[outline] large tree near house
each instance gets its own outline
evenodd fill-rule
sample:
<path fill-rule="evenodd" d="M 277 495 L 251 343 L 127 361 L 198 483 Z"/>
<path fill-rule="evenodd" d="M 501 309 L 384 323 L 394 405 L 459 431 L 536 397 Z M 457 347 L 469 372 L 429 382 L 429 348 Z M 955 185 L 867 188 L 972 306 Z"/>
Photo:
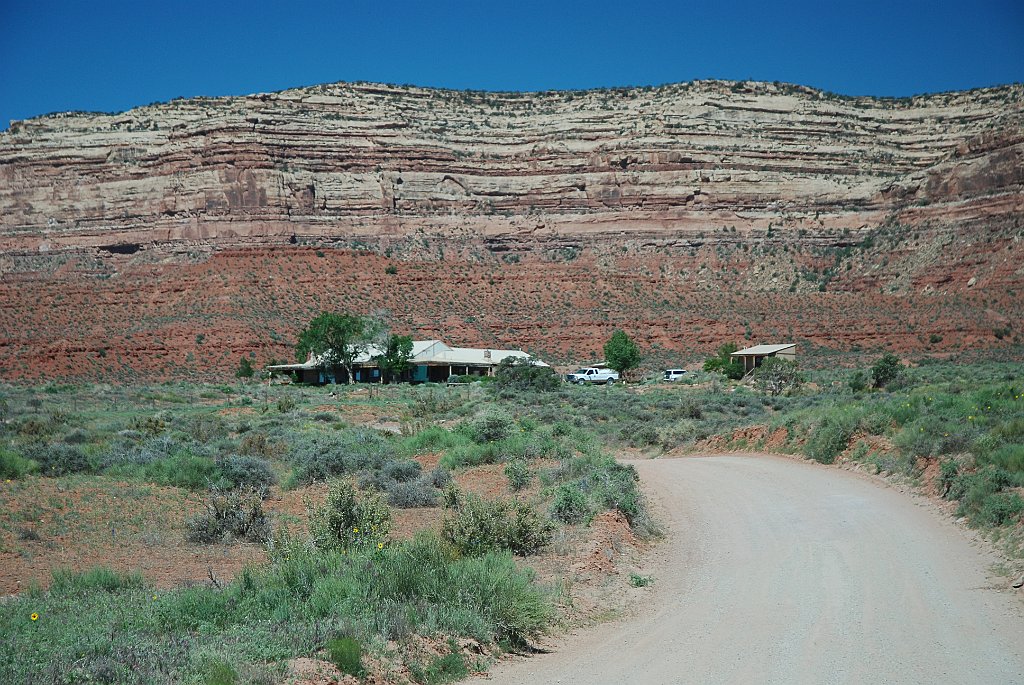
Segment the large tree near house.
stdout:
<path fill-rule="evenodd" d="M 374 319 L 354 315 L 323 312 L 314 318 L 300 334 L 296 350 L 298 361 L 304 361 L 312 353 L 334 372 L 336 379 L 339 367 L 345 369 L 348 383 L 352 383 L 354 378 L 352 366 L 355 359 L 366 352 L 368 348 L 379 335 L 381 324 Z"/>
<path fill-rule="evenodd" d="M 386 380 L 390 381 L 396 376 L 400 376 L 409 366 L 409 362 L 412 356 L 413 348 L 413 342 L 411 336 L 404 336 L 393 334 L 388 336 L 383 354 L 377 356 L 377 362 L 383 373 Z"/>

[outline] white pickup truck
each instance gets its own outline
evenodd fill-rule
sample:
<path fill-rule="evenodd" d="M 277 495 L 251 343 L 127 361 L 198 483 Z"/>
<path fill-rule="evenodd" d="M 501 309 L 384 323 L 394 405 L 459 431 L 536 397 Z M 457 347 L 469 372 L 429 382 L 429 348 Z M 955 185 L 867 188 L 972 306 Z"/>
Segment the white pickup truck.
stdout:
<path fill-rule="evenodd" d="M 619 373 L 610 369 L 591 367 L 579 369 L 575 372 L 566 376 L 567 382 L 574 383 L 581 385 L 589 383 L 592 384 L 602 383 L 611 384 L 619 380 Z"/>

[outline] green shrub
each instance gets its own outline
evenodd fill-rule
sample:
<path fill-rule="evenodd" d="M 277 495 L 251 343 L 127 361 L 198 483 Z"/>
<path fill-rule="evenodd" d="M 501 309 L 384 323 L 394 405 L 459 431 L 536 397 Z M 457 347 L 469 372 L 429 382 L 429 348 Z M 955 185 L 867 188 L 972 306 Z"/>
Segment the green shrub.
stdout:
<path fill-rule="evenodd" d="M 222 657 L 212 656 L 208 656 L 201 661 L 200 675 L 203 685 L 237 685 L 239 682 L 239 675 L 234 666 Z"/>
<path fill-rule="evenodd" d="M 515 422 L 509 414 L 501 409 L 491 408 L 480 413 L 468 423 L 467 428 L 470 437 L 476 442 L 481 444 L 503 440 L 511 435 L 515 429 Z"/>
<path fill-rule="evenodd" d="M 312 538 L 317 547 L 324 550 L 347 549 L 358 546 L 372 548 L 384 543 L 391 529 L 391 512 L 382 495 L 374 492 L 359 492 L 351 479 L 336 479 L 329 483 L 327 496 L 323 505 L 311 508 L 309 525 Z"/>
<path fill-rule="evenodd" d="M 225 422 L 218 414 L 204 413 L 186 417 L 183 422 L 182 431 L 194 441 L 200 444 L 211 443 L 228 436 L 229 430 Z"/>
<path fill-rule="evenodd" d="M 516 500 L 501 499 L 485 500 L 473 494 L 462 494 L 455 499 L 455 508 L 446 515 L 442 522 L 441 536 L 461 554 L 477 555 L 492 551 L 505 549 L 519 555 L 526 556 L 536 553 L 550 542 L 554 529 L 554 524 L 540 516 L 538 512 L 527 504 Z"/>
<path fill-rule="evenodd" d="M 377 432 L 366 429 L 353 429 L 334 432 L 318 431 L 314 433 L 294 433 L 289 436 L 290 453 L 288 458 L 293 467 L 292 484 L 305 484 L 369 470 L 375 470 L 396 456 L 395 446 L 390 439 Z"/>
<path fill-rule="evenodd" d="M 329 659 L 342 673 L 360 678 L 364 676 L 366 672 L 362 663 L 363 647 L 357 639 L 350 637 L 339 637 L 327 641 L 326 648 Z"/>
<path fill-rule="evenodd" d="M 636 421 L 623 426 L 620 432 L 622 440 L 633 447 L 646 447 L 658 444 L 660 440 L 658 428 L 649 421 Z"/>
<path fill-rule="evenodd" d="M 81 446 L 62 443 L 50 443 L 34 442 L 25 446 L 22 453 L 24 457 L 38 464 L 39 474 L 50 476 L 59 476 L 76 473 L 90 472 L 95 470 L 86 453 Z"/>
<path fill-rule="evenodd" d="M 977 516 L 977 521 L 983 524 L 991 526 L 1000 526 L 1014 522 L 1024 510 L 1024 500 L 1016 492 L 997 492 L 986 497 L 980 506 Z"/>
<path fill-rule="evenodd" d="M 393 481 L 386 490 L 389 506 L 399 508 L 434 507 L 437 502 L 437 490 L 427 478 L 413 481 L 403 482 Z"/>
<path fill-rule="evenodd" d="M 940 472 L 938 482 L 943 497 L 948 499 L 954 483 L 960 473 L 960 467 L 957 461 L 947 459 L 940 463 Z"/>
<path fill-rule="evenodd" d="M 257 490 L 265 493 L 268 487 L 277 483 L 277 478 L 268 460 L 250 456 L 230 455 L 217 461 L 218 485 L 225 489 L 245 487 Z"/>
<path fill-rule="evenodd" d="M 1018 444 L 1008 444 L 996 448 L 979 460 L 1007 471 L 1024 474 L 1024 445 Z"/>
<path fill-rule="evenodd" d="M 386 477 L 395 481 L 404 482 L 415 480 L 420 476 L 422 467 L 419 463 L 413 460 L 390 460 L 384 464 L 381 470 Z"/>
<path fill-rule="evenodd" d="M 262 504 L 262 491 L 250 487 L 227 490 L 215 489 L 209 496 L 204 504 L 204 511 L 186 521 L 187 539 L 192 542 L 208 544 L 226 540 L 230 541 L 239 540 L 263 543 L 270 539 L 271 523 L 268 515 L 264 512 Z"/>
<path fill-rule="evenodd" d="M 891 353 L 886 353 L 874 364 L 871 370 L 872 379 L 876 388 L 885 388 L 900 379 L 904 372 L 904 368 L 899 358 L 895 355 Z"/>
<path fill-rule="evenodd" d="M 848 385 L 853 393 L 860 393 L 867 389 L 867 378 L 865 373 L 861 370 L 855 370 L 848 381 Z"/>
<path fill-rule="evenodd" d="M 592 513 L 588 501 L 578 484 L 563 484 L 557 488 L 552 508 L 552 515 L 563 522 L 573 524 L 590 520 Z"/>
<path fill-rule="evenodd" d="M 39 467 L 37 462 L 23 457 L 17 453 L 0 446 L 0 479 L 7 479 L 14 480 L 19 479 L 38 470 Z"/>
<path fill-rule="evenodd" d="M 421 682 L 427 685 L 442 685 L 464 679 L 470 674 L 462 655 L 458 651 L 458 646 L 453 640 L 449 640 L 450 653 L 433 657 L 425 667 L 411 666 L 410 670 L 417 681 Z"/>
<path fill-rule="evenodd" d="M 805 452 L 808 457 L 823 464 L 832 464 L 838 455 L 846 449 L 853 431 L 852 427 L 836 418 L 828 417 L 811 433 L 805 447 Z"/>
<path fill-rule="evenodd" d="M 972 522 L 984 522 L 984 519 L 979 516 L 989 498 L 1009 487 L 1024 486 L 1024 475 L 1014 473 L 993 466 L 985 466 L 974 472 L 960 473 L 953 480 L 947 498 L 960 500 L 957 514 L 971 517 Z M 989 515 L 993 516 L 1004 509 L 1006 503 L 997 502 L 989 507 Z"/>
<path fill-rule="evenodd" d="M 630 585 L 635 588 L 645 587 L 651 585 L 654 579 L 650 576 L 644 576 L 634 573 L 630 573 Z"/>
<path fill-rule="evenodd" d="M 520 491 L 528 486 L 531 478 L 531 473 L 525 461 L 517 459 L 507 463 L 504 469 L 504 475 L 508 478 L 510 487 L 514 491 Z"/>

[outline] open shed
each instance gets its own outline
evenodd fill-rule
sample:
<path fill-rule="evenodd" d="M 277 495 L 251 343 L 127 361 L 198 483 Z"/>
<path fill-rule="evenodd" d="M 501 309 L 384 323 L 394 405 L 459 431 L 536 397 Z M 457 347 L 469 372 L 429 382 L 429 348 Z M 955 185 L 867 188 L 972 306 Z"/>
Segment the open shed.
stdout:
<path fill-rule="evenodd" d="M 796 357 L 796 344 L 790 343 L 786 344 L 762 344 L 734 352 L 730 355 L 733 359 L 742 362 L 744 369 L 744 373 L 749 373 L 762 364 L 765 358 L 772 357 L 779 357 L 794 361 Z"/>

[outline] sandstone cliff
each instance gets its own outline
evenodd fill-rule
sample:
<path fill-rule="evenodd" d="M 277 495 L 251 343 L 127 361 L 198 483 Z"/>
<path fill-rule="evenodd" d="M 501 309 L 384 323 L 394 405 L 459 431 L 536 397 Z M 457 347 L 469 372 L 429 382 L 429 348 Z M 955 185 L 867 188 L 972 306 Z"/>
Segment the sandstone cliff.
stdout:
<path fill-rule="evenodd" d="M 464 344 L 522 346 L 558 360 L 588 359 L 616 325 L 627 329 L 659 357 L 686 359 L 726 339 L 802 342 L 805 350 L 894 348 L 940 351 L 1008 345 L 1024 310 L 1021 239 L 1024 227 L 1024 89 L 1021 85 L 903 99 L 845 98 L 786 84 L 698 82 L 653 88 L 547 93 L 476 93 L 364 84 L 336 84 L 237 98 L 178 100 L 113 115 L 64 113 L 14 123 L 0 138 L 0 361 L 8 376 L 137 374 L 170 375 L 229 371 L 241 354 L 288 356 L 295 330 L 320 309 L 389 309 L 398 329 Z"/>

